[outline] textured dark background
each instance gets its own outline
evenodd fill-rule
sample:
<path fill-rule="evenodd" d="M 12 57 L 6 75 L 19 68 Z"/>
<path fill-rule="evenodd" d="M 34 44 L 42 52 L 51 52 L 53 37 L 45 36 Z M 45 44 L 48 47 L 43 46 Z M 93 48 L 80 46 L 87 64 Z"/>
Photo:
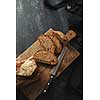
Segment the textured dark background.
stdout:
<path fill-rule="evenodd" d="M 38 36 L 46 31 L 50 28 L 52 27 L 53 29 L 63 31 L 61 32 L 65 32 L 70 28 L 74 28 L 78 35 L 72 42 L 71 40 L 71 45 L 81 53 L 80 57 L 75 60 L 69 67 L 69 68 L 64 71 L 60 76 L 61 77 L 57 78 L 48 91 L 47 94 L 43 95 L 42 94 L 36 99 L 39 100 L 82 100 L 83 98 L 83 67 L 82 69 L 83 63 L 82 59 L 83 55 L 82 47 L 83 29 L 83 23 L 82 16 L 78 16 L 83 14 L 82 13 L 81 11 L 81 14 L 71 13 L 64 8 L 64 7 L 57 10 L 55 10 L 47 9 L 44 4 L 44 0 L 16 0 L 16 56 L 17 56 L 30 46 L 37 38 Z M 18 100 L 27 100 L 27 98 L 22 95 L 18 89 L 17 92 L 16 96 Z M 78 2 L 83 1 L 81 0 L 75 0 Z"/>

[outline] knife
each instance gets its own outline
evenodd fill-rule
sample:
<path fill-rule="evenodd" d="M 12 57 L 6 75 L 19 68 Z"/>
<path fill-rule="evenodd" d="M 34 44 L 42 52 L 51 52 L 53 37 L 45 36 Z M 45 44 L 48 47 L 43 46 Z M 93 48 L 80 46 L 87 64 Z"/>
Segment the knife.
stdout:
<path fill-rule="evenodd" d="M 58 70 L 61 65 L 63 59 L 66 52 L 67 52 L 68 48 L 67 46 L 64 46 L 61 53 L 58 57 L 58 62 L 56 66 L 53 66 L 55 67 L 51 70 L 50 74 L 51 72 L 50 77 L 50 78 L 47 84 L 47 86 L 44 90 L 43 92 L 45 93 L 49 87 L 49 86 L 53 81 L 54 80 Z"/>

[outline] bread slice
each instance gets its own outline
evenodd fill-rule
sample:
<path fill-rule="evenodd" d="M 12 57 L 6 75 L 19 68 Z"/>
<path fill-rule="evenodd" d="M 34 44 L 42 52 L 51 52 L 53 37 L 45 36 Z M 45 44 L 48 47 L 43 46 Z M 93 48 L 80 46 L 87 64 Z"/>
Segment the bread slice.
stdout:
<path fill-rule="evenodd" d="M 48 35 L 55 45 L 56 46 L 55 53 L 55 54 L 59 54 L 61 51 L 62 50 L 62 46 L 59 40 L 56 36 L 56 34 L 53 29 L 49 29 L 45 34 L 46 35 Z"/>
<path fill-rule="evenodd" d="M 31 76 L 37 67 L 35 60 L 32 58 L 33 59 L 29 58 L 24 62 L 24 63 L 20 65 L 19 69 L 17 69 L 17 73 L 15 74 L 22 76 Z"/>
<path fill-rule="evenodd" d="M 49 35 L 49 36 L 52 40 L 54 43 L 56 47 L 55 52 L 55 54 L 57 54 L 61 53 L 62 47 L 61 43 L 60 42 L 55 35 Z"/>
<path fill-rule="evenodd" d="M 53 31 L 55 32 L 58 39 L 63 43 L 67 41 L 69 41 L 75 37 L 76 35 L 76 34 L 73 30 L 69 30 L 69 32 L 68 30 L 65 36 L 64 33 L 63 33 L 59 31 Z"/>
<path fill-rule="evenodd" d="M 66 35 L 63 35 L 65 34 L 59 31 L 54 31 L 55 34 L 58 39 L 63 43 L 67 41 L 69 40 L 67 39 Z"/>
<path fill-rule="evenodd" d="M 39 41 L 41 46 L 44 47 L 45 51 L 51 51 L 49 52 L 53 53 L 55 52 L 55 48 L 56 48 L 52 40 L 46 35 L 40 35 L 38 38 Z"/>
<path fill-rule="evenodd" d="M 48 35 L 50 35 L 55 34 L 57 38 L 61 41 L 66 41 L 67 39 L 66 35 L 62 32 L 60 31 L 56 31 L 51 28 L 46 32 L 43 34 Z"/>
<path fill-rule="evenodd" d="M 56 65 L 57 63 L 57 58 L 54 54 L 49 51 L 38 51 L 38 52 L 34 54 L 33 58 L 34 58 L 36 62 L 39 62 L 47 64 Z"/>

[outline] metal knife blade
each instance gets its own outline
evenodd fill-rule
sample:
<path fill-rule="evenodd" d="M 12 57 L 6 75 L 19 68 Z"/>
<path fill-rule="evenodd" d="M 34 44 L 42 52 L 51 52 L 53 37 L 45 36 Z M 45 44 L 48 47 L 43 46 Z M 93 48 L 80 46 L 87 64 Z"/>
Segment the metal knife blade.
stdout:
<path fill-rule="evenodd" d="M 50 73 L 51 73 L 51 75 L 55 76 L 60 66 L 65 54 L 68 49 L 68 47 L 66 46 L 64 46 L 62 51 L 60 55 L 58 57 L 58 64 L 52 69 Z"/>

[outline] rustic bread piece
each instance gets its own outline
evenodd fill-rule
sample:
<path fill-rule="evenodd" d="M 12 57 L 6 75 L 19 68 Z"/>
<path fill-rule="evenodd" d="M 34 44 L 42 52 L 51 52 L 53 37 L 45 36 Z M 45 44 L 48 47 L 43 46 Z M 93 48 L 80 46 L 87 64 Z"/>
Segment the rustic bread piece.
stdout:
<path fill-rule="evenodd" d="M 58 39 L 62 41 L 66 41 L 67 39 L 66 35 L 60 31 L 56 31 L 51 28 L 46 32 L 43 34 L 48 35 L 52 35 L 52 33 L 55 34 Z"/>
<path fill-rule="evenodd" d="M 31 55 L 34 55 L 37 51 L 41 50 L 45 50 L 45 49 L 41 44 L 39 40 L 37 40 L 34 44 L 34 46 L 32 46 L 33 54 Z"/>
<path fill-rule="evenodd" d="M 51 28 L 46 32 L 43 34 L 50 35 L 55 34 L 56 37 L 62 42 L 68 41 L 67 40 L 67 36 L 63 33 L 60 31 L 56 31 Z"/>
<path fill-rule="evenodd" d="M 66 41 L 67 41 L 67 39 L 66 35 L 63 35 L 65 34 L 59 31 L 54 31 L 55 34 L 58 39 L 63 43 Z"/>
<path fill-rule="evenodd" d="M 52 40 L 46 35 L 40 35 L 38 38 L 39 42 L 40 40 L 40 45 L 45 48 L 45 51 L 49 51 L 53 53 L 55 52 L 55 48 L 56 48 Z"/>
<path fill-rule="evenodd" d="M 48 35 L 52 40 L 56 47 L 55 52 L 55 54 L 59 54 L 61 52 L 62 48 L 62 46 L 60 42 L 56 36 L 55 34 L 56 34 L 53 29 L 49 29 L 45 34 L 46 35 Z"/>
<path fill-rule="evenodd" d="M 65 34 L 59 31 L 53 31 L 55 32 L 58 39 L 63 43 L 66 41 L 70 41 L 72 39 L 76 36 L 76 34 L 73 30 L 69 30 L 66 34 L 67 35 L 63 35 Z"/>
<path fill-rule="evenodd" d="M 33 72 L 34 72 L 37 67 L 35 60 L 32 58 L 33 59 L 29 58 L 27 60 L 20 65 L 19 69 L 17 69 L 17 74 L 16 72 L 17 75 L 26 76 L 31 76 Z"/>
<path fill-rule="evenodd" d="M 25 61 L 17 61 L 16 59 L 16 72 L 24 62 Z"/>
<path fill-rule="evenodd" d="M 52 53 L 48 51 L 38 51 L 38 52 L 34 54 L 33 58 L 34 58 L 36 62 L 46 63 L 47 64 L 56 65 L 57 63 L 57 57 Z"/>
<path fill-rule="evenodd" d="M 55 54 L 59 54 L 61 52 L 62 48 L 62 46 L 60 42 L 55 35 L 49 35 L 49 36 L 52 40 L 54 43 L 56 47 L 55 52 Z"/>
<path fill-rule="evenodd" d="M 49 30 L 44 33 L 44 35 L 52 35 L 53 32 L 54 34 L 54 31 L 51 27 Z"/>

